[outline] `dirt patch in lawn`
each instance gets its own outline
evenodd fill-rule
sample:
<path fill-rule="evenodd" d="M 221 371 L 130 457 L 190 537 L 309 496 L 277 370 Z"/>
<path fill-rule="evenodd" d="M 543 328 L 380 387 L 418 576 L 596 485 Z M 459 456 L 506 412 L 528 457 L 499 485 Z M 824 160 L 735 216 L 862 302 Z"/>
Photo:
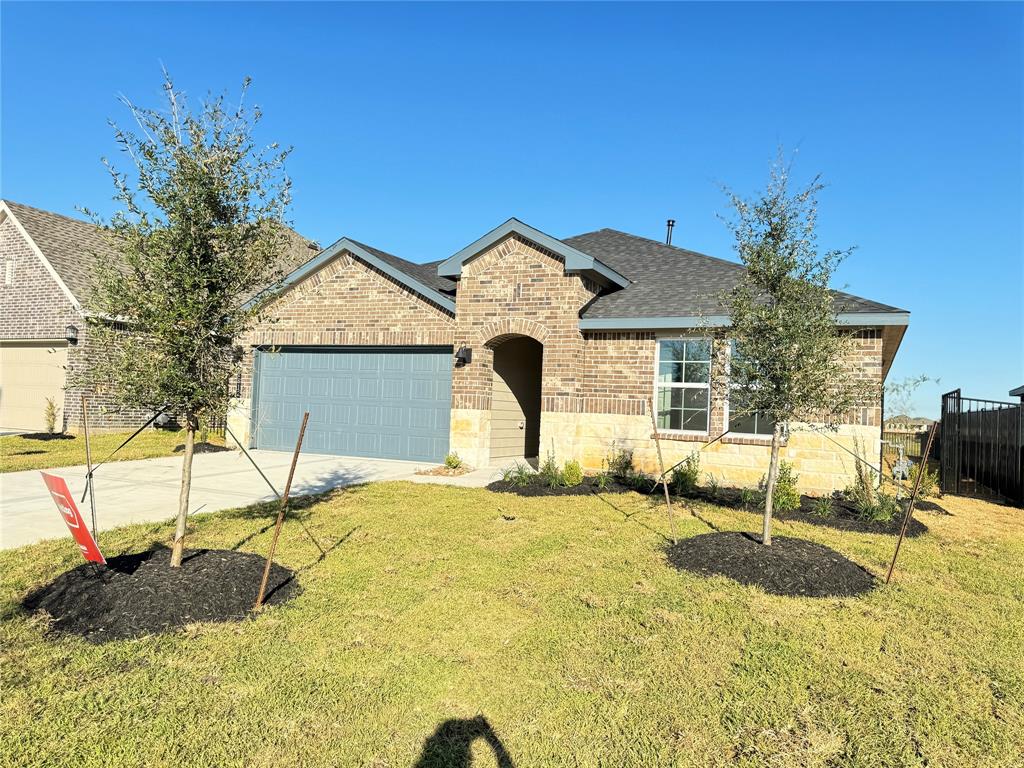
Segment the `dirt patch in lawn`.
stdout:
<path fill-rule="evenodd" d="M 767 592 L 778 595 L 815 597 L 852 596 L 870 591 L 875 585 L 874 578 L 854 562 L 832 549 L 810 541 L 787 537 L 773 537 L 771 547 L 763 546 L 755 535 L 738 532 L 716 532 L 688 538 L 668 547 L 666 551 L 669 562 L 675 567 L 705 576 L 721 575 L 746 585 L 759 586 Z"/>
<path fill-rule="evenodd" d="M 51 617 L 50 630 L 54 634 L 75 635 L 94 643 L 133 638 L 169 631 L 197 622 L 239 621 L 249 615 L 255 600 L 266 559 L 253 553 L 224 550 L 186 550 L 181 568 L 169 568 L 169 549 L 162 547 L 144 552 L 110 558 L 106 567 L 83 564 L 62 574 L 48 584 L 30 593 L 22 602 L 22 607 L 31 612 L 43 612 Z M 275 564 L 271 568 L 265 603 L 272 605 L 283 603 L 298 593 L 298 585 L 291 570 Z"/>

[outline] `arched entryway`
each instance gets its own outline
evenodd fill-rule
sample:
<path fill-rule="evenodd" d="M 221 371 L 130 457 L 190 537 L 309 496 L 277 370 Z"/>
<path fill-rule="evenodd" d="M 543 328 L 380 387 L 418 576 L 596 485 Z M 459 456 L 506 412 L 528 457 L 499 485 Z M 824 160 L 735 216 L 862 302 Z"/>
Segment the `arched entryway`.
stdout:
<path fill-rule="evenodd" d="M 534 458 L 539 455 L 541 404 L 541 378 L 543 359 L 543 344 L 528 336 L 511 336 L 493 345 L 493 366 L 491 412 L 490 459 L 497 463 Z"/>

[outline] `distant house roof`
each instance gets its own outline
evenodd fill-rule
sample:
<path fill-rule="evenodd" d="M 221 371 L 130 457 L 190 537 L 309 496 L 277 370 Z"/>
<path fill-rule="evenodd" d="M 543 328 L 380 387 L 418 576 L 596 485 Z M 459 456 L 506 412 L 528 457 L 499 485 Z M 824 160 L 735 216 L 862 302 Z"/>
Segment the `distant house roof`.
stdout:
<path fill-rule="evenodd" d="M 1013 397 L 1024 397 L 1024 385 L 1013 389 L 1009 391 L 1009 395 Z"/>
<path fill-rule="evenodd" d="M 110 245 L 101 228 L 90 222 L 7 200 L 3 201 L 67 288 L 79 305 L 87 301 L 96 264 L 101 259 L 121 259 L 120 253 Z M 286 272 L 307 261 L 319 250 L 318 246 L 286 227 L 287 246 L 282 257 L 283 267 Z"/>
<path fill-rule="evenodd" d="M 935 422 L 934 420 L 926 417 L 912 417 L 904 414 L 900 414 L 886 419 L 886 422 L 892 424 L 905 424 L 911 426 L 929 426 Z"/>

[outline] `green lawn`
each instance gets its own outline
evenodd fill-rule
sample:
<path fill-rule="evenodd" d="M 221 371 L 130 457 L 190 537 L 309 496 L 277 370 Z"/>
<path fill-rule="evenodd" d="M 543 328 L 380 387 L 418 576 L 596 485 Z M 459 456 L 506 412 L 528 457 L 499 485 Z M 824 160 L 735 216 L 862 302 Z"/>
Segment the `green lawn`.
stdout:
<path fill-rule="evenodd" d="M 66 466 L 82 465 L 86 463 L 84 437 L 67 435 L 9 435 L 0 437 L 0 473 L 34 469 L 42 469 Z M 114 455 L 112 460 L 131 460 L 173 455 L 177 447 L 184 445 L 184 431 L 174 431 L 147 429 Z M 94 463 L 102 461 L 133 432 L 91 434 L 91 450 Z M 222 437 L 211 434 L 208 441 L 220 445 L 225 444 Z"/>
<path fill-rule="evenodd" d="M 387 482 L 342 491 L 299 512 L 309 529 L 327 542 L 342 541 L 323 562 L 295 520 L 285 525 L 278 560 L 301 571 L 302 595 L 241 625 L 197 625 L 177 634 L 93 646 L 75 639 L 43 640 L 43 622 L 26 617 L 16 605 L 28 589 L 77 564 L 77 551 L 66 539 L 0 553 L 0 763 L 6 766 L 460 766 L 451 724 L 431 739 L 445 721 L 485 716 L 516 766 L 1000 766 L 1022 765 L 1024 738 L 1024 511 L 962 500 L 945 500 L 953 516 L 921 513 L 930 533 L 906 542 L 894 584 L 857 599 L 782 598 L 726 581 L 677 572 L 666 565 L 661 550 L 668 525 L 655 501 L 636 495 L 523 499 L 470 489 Z M 273 509 L 265 507 L 195 517 L 189 544 L 266 552 Z M 776 535 L 799 535 L 829 545 L 880 574 L 892 552 L 893 538 L 781 523 Z M 170 541 L 167 524 L 135 526 L 100 535 L 107 556 Z M 750 513 L 705 507 L 703 514 L 722 528 L 754 530 L 758 519 Z M 497 765 L 484 739 L 473 745 L 474 766 Z M 705 524 L 687 516 L 679 526 L 683 537 L 708 532 Z M 431 758 L 417 762 L 428 741 Z"/>

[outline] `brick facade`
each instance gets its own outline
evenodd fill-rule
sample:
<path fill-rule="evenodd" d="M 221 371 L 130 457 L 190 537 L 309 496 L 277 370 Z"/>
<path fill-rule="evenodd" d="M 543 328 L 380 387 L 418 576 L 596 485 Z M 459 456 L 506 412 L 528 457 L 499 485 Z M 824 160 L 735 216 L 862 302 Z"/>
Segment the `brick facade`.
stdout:
<path fill-rule="evenodd" d="M 87 325 L 79 309 L 75 306 L 18 229 L 12 217 L 6 217 L 0 225 L 0 335 L 0 341 L 64 340 L 67 325 L 74 325 L 78 330 L 78 343 L 67 347 L 67 383 L 73 382 L 88 370 L 89 356 L 96 352 L 90 345 Z M 81 396 L 87 394 L 90 404 L 90 427 L 100 431 L 131 429 L 142 425 L 151 415 L 149 411 L 120 407 L 109 395 L 72 385 L 66 388 L 61 417 L 64 431 L 78 432 L 81 428 Z M 7 284 L 8 269 L 12 282 Z"/>
<path fill-rule="evenodd" d="M 228 427 L 242 442 L 249 442 L 250 434 L 253 352 L 256 348 L 298 345 L 401 346 L 416 345 L 449 346 L 454 343 L 455 323 L 450 312 L 418 295 L 386 274 L 346 253 L 342 254 L 290 289 L 265 309 L 259 323 L 242 341 L 245 352 L 241 373 L 228 415 Z"/>
<path fill-rule="evenodd" d="M 513 235 L 463 265 L 456 301 L 457 344 L 471 346 L 475 351 L 472 365 L 455 369 L 453 380 L 453 407 L 489 408 L 493 361 L 493 348 L 510 335 L 527 335 L 543 344 L 542 410 L 575 410 L 583 375 L 583 338 L 578 326 L 579 310 L 598 293 L 598 287 L 579 275 L 566 273 L 561 258 Z"/>
<path fill-rule="evenodd" d="M 236 433 L 248 435 L 251 382 L 251 349 L 260 346 L 311 345 L 462 345 L 474 350 L 471 364 L 453 368 L 450 446 L 468 462 L 480 466 L 489 463 L 490 415 L 494 351 L 505 339 L 525 335 L 543 344 L 541 379 L 541 454 L 553 449 L 559 461 L 577 457 L 587 469 L 598 469 L 614 447 L 632 450 L 640 467 L 653 472 L 656 463 L 650 410 L 654 389 L 655 352 L 660 334 L 650 331 L 580 332 L 579 313 L 598 293 L 599 286 L 583 275 L 567 272 L 561 257 L 513 233 L 462 264 L 454 316 L 380 271 L 345 253 L 291 289 L 265 311 L 266 317 L 246 340 L 249 356 L 228 423 Z M 728 436 L 708 447 L 704 444 L 724 431 L 727 417 L 726 344 L 714 344 L 709 435 L 661 434 L 666 462 L 671 464 L 699 449 L 705 470 L 725 484 L 755 485 L 767 466 L 769 438 Z M 786 443 L 784 457 L 794 463 L 804 490 L 826 492 L 845 486 L 853 468 L 843 449 L 877 454 L 881 413 L 879 402 L 852 415 L 849 424 L 830 436 L 820 435 L 812 425 L 797 426 Z M 879 385 L 883 363 L 882 333 L 876 328 L 855 329 L 853 374 Z"/>

